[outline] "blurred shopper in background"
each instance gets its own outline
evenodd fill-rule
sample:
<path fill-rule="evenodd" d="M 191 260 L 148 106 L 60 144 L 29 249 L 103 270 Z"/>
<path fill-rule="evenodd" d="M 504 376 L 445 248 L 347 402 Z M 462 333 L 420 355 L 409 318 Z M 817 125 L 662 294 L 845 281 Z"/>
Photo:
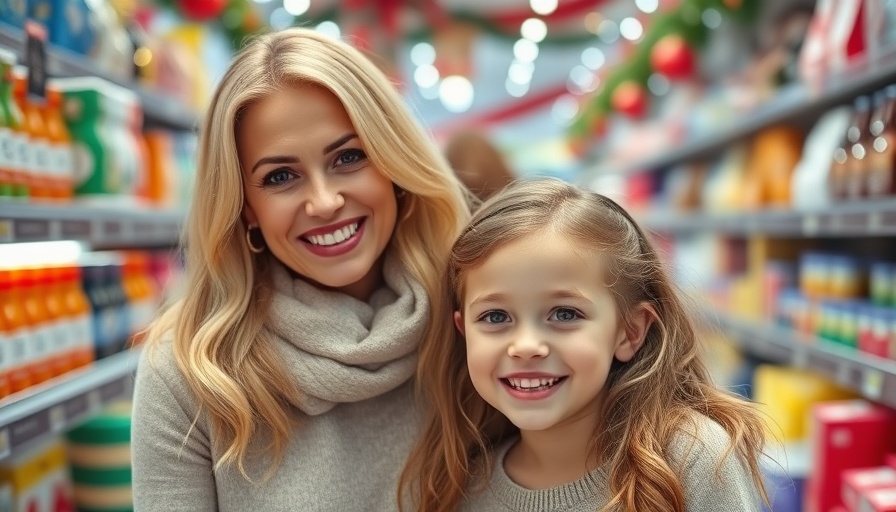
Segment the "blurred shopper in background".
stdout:
<path fill-rule="evenodd" d="M 465 130 L 457 133 L 450 139 L 445 148 L 445 153 L 450 164 L 461 180 L 473 194 L 483 201 L 514 180 L 514 175 L 506 161 L 505 157 L 489 138 L 481 132 L 473 130 Z"/>

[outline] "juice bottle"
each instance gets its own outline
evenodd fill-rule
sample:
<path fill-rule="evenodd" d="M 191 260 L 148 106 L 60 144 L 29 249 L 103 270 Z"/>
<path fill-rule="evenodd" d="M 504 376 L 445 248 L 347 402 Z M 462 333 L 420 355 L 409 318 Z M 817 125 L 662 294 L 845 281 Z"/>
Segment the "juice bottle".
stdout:
<path fill-rule="evenodd" d="M 8 327 L 4 316 L 0 313 L 0 399 L 4 398 L 11 393 L 11 388 L 9 378 L 9 371 L 11 370 L 10 361 L 12 343 Z"/>
<path fill-rule="evenodd" d="M 8 269 L 0 269 L 0 313 L 3 317 L 6 331 L 10 341 L 9 360 L 9 369 L 8 373 L 11 392 L 18 392 L 31 386 L 33 382 L 31 374 L 29 357 L 30 353 L 31 337 L 29 320 L 23 306 L 12 271 Z"/>
<path fill-rule="evenodd" d="M 47 100 L 43 110 L 50 147 L 50 160 L 54 181 L 51 193 L 52 198 L 65 200 L 72 199 L 74 187 L 74 162 L 71 138 L 62 113 L 62 92 L 51 84 L 47 88 Z"/>
<path fill-rule="evenodd" d="M 146 330 L 155 315 L 157 306 L 155 289 L 149 278 L 149 258 L 147 254 L 139 252 L 134 252 L 127 255 L 125 262 L 123 286 L 130 305 L 132 327 L 131 332 L 131 344 L 136 345 L 143 341 Z"/>
<path fill-rule="evenodd" d="M 22 146 L 27 144 L 27 135 L 24 131 L 22 114 L 13 96 L 14 83 L 13 72 L 15 61 L 15 55 L 0 48 L 0 197 L 21 199 L 28 196 L 28 184 L 26 171 L 21 160 L 21 154 L 25 152 Z"/>
<path fill-rule="evenodd" d="M 82 287 L 82 272 L 81 267 L 74 265 L 62 267 L 61 274 L 65 308 L 72 325 L 72 346 L 74 354 L 73 359 L 74 366 L 79 367 L 89 365 L 94 359 L 94 331 L 92 321 L 93 314 L 90 303 Z"/>
<path fill-rule="evenodd" d="M 849 154 L 847 165 L 845 193 L 847 198 L 853 200 L 858 199 L 866 194 L 865 186 L 866 182 L 867 166 L 866 158 L 870 144 L 869 137 L 869 130 L 872 111 L 872 100 L 867 96 L 860 96 L 854 101 L 855 115 L 847 133 L 847 138 L 850 144 Z"/>
<path fill-rule="evenodd" d="M 871 123 L 870 131 L 873 138 L 868 158 L 869 162 L 867 185 L 868 195 L 877 198 L 896 194 L 896 85 L 890 85 L 880 93 L 880 104 Z"/>
<path fill-rule="evenodd" d="M 54 330 L 45 301 L 40 292 L 37 281 L 38 273 L 37 269 L 30 268 L 13 271 L 19 275 L 19 282 L 22 292 L 23 306 L 29 319 L 32 331 L 32 360 L 31 365 L 32 373 L 35 383 L 41 383 L 52 378 L 51 364 Z"/>
<path fill-rule="evenodd" d="M 50 368 L 53 376 L 58 376 L 70 370 L 74 366 L 70 363 L 72 357 L 70 339 L 71 325 L 64 306 L 64 298 L 57 283 L 57 274 L 54 267 L 40 268 L 37 273 L 37 286 L 39 293 L 43 298 L 51 322 L 53 344 L 50 359 Z"/>
<path fill-rule="evenodd" d="M 28 98 L 27 79 L 23 73 L 14 73 L 14 96 L 23 116 L 25 131 L 28 135 L 27 155 L 24 157 L 29 175 L 29 181 L 30 197 L 34 199 L 45 200 L 51 197 L 53 178 L 49 161 L 50 147 L 46 124 L 39 106 Z"/>

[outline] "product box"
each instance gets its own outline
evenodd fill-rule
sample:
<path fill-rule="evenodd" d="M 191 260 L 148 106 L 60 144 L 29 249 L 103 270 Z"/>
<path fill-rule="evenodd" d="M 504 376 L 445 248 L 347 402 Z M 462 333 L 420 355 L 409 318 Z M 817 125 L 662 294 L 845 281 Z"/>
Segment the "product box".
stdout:
<path fill-rule="evenodd" d="M 864 400 L 843 401 L 819 403 L 812 407 L 812 418 L 809 429 L 813 464 L 807 483 L 805 512 L 831 512 L 835 507 L 844 505 L 841 500 L 841 475 L 845 470 L 882 466 L 885 454 L 896 451 L 896 411 Z"/>
<path fill-rule="evenodd" d="M 854 511 L 858 509 L 859 503 L 859 497 L 867 492 L 875 489 L 886 488 L 896 485 L 896 469 L 888 466 L 848 470 L 844 471 L 842 475 L 842 501 L 848 509 Z"/>
<path fill-rule="evenodd" d="M 856 510 L 856 512 L 896 512 L 896 486 L 891 487 L 871 490 L 867 492 L 860 497 L 859 507 Z"/>
<path fill-rule="evenodd" d="M 65 449 L 64 445 L 56 439 L 49 444 L 40 446 L 16 456 L 0 465 L 0 481 L 11 488 L 12 506 L 9 512 L 24 512 L 66 510 L 73 510 L 74 505 Z"/>
<path fill-rule="evenodd" d="M 885 464 L 891 467 L 896 468 L 896 453 L 890 453 L 885 456 L 884 460 Z"/>

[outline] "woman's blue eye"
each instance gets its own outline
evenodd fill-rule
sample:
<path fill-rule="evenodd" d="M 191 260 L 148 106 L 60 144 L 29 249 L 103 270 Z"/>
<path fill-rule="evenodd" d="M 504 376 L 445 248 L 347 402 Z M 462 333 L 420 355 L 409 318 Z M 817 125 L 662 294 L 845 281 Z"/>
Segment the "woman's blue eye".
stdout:
<path fill-rule="evenodd" d="M 287 182 L 292 178 L 292 173 L 285 169 L 277 169 L 267 174 L 264 178 L 263 183 L 266 185 L 281 185 Z"/>
<path fill-rule="evenodd" d="M 502 311 L 489 311 L 484 314 L 480 317 L 480 321 L 487 323 L 491 323 L 495 324 L 507 322 L 509 319 L 509 315 Z"/>
<path fill-rule="evenodd" d="M 335 163 L 336 166 L 347 166 L 355 164 L 365 159 L 367 154 L 361 149 L 354 148 L 343 151 L 337 155 Z"/>
<path fill-rule="evenodd" d="M 583 316 L 576 310 L 572 308 L 567 308 L 563 307 L 554 309 L 551 313 L 551 320 L 562 322 L 570 322 L 578 319 Z"/>

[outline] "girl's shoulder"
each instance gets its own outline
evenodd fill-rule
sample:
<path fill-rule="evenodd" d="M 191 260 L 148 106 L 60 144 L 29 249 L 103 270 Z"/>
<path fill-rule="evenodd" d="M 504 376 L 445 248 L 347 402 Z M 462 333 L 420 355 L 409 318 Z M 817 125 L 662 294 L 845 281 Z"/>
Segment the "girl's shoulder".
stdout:
<path fill-rule="evenodd" d="M 687 419 L 677 426 L 677 430 L 671 441 L 668 452 L 671 461 L 691 465 L 698 460 L 714 459 L 720 461 L 728 450 L 731 442 L 731 436 L 724 427 L 712 419 L 694 411 Z"/>

